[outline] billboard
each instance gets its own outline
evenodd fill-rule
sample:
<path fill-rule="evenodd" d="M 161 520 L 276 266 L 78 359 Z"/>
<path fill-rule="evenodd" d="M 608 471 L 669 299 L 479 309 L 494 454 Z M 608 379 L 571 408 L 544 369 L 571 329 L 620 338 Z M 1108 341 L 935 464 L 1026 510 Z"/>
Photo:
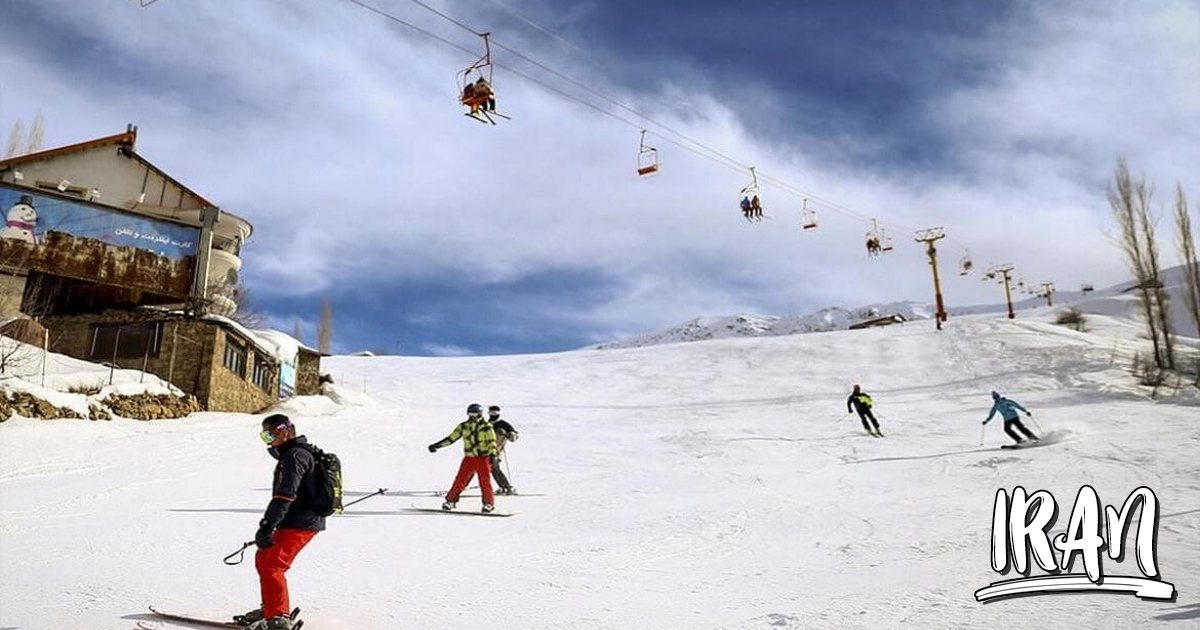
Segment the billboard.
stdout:
<path fill-rule="evenodd" d="M 92 204 L 62 199 L 21 188 L 0 184 L 0 211 L 5 212 L 6 224 L 0 231 L 0 238 L 21 240 L 36 245 L 44 244 L 47 233 L 56 232 L 99 241 L 117 247 L 133 247 L 173 260 L 180 260 L 197 255 L 200 229 L 129 213 L 106 209 Z"/>

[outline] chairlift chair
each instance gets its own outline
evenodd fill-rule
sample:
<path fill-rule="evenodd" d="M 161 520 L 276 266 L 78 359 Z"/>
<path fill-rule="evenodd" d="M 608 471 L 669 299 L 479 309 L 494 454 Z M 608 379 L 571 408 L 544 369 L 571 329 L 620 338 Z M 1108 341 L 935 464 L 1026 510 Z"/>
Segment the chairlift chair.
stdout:
<path fill-rule="evenodd" d="M 818 226 L 816 211 L 807 206 L 809 200 L 804 197 L 801 212 L 801 225 L 803 230 L 808 231 L 816 229 Z"/>
<path fill-rule="evenodd" d="M 490 58 L 490 33 L 485 32 L 478 34 L 483 38 L 484 46 L 484 54 L 469 66 L 458 73 L 458 101 L 469 108 L 465 115 L 482 123 L 496 125 L 493 116 L 507 119 L 511 117 L 495 112 L 495 93 L 492 87 L 493 71 L 493 65 Z M 476 91 L 476 86 L 480 80 L 484 83 L 484 90 L 481 94 Z"/>
<path fill-rule="evenodd" d="M 749 168 L 752 177 L 751 182 L 741 189 L 739 195 L 740 195 L 739 208 L 747 220 L 754 221 L 760 221 L 763 219 L 761 201 L 759 195 L 759 187 L 754 166 Z"/>
<path fill-rule="evenodd" d="M 660 166 L 658 158 L 658 153 L 656 148 L 645 143 L 646 130 L 642 130 L 641 135 L 638 157 L 638 167 L 637 172 L 639 176 L 644 176 L 653 174 L 659 171 Z"/>
<path fill-rule="evenodd" d="M 959 262 L 959 272 L 960 276 L 965 276 L 969 274 L 973 266 L 973 264 L 968 251 Z"/>
<path fill-rule="evenodd" d="M 891 240 L 886 234 L 884 230 L 878 226 L 878 221 L 872 218 L 872 227 L 871 231 L 867 233 L 867 244 L 869 255 L 876 255 L 888 252 L 894 248 Z"/>

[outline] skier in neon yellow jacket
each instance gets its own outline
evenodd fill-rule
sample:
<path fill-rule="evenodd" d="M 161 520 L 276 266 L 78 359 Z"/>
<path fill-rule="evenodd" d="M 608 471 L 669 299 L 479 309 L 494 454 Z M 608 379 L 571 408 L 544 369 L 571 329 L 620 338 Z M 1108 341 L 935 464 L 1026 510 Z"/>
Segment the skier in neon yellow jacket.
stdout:
<path fill-rule="evenodd" d="M 432 453 L 443 447 L 450 445 L 461 438 L 463 442 L 464 454 L 458 472 L 442 506 L 447 511 L 455 508 L 459 497 L 474 475 L 478 475 L 483 498 L 482 512 L 488 513 L 494 510 L 494 495 L 490 472 L 492 459 L 497 453 L 497 442 L 495 432 L 491 424 L 483 415 L 482 405 L 472 404 L 467 407 L 468 418 L 457 425 L 448 436 L 430 445 L 427 449 Z"/>
<path fill-rule="evenodd" d="M 860 385 L 854 384 L 852 393 L 847 400 L 847 405 L 848 413 L 853 413 L 853 411 L 857 411 L 864 428 L 871 436 L 882 437 L 878 422 L 875 418 L 871 410 L 873 403 L 869 395 L 862 391 Z"/>

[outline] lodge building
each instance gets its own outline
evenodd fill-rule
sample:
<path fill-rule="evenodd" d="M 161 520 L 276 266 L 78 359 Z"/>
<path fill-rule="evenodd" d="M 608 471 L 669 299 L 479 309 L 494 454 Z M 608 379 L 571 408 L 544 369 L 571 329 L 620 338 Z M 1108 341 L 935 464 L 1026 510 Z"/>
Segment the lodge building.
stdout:
<path fill-rule="evenodd" d="M 47 329 L 49 350 L 85 360 L 148 371 L 193 395 L 207 410 L 256 412 L 291 394 L 317 394 L 321 354 L 276 332 L 256 333 L 236 324 L 234 293 L 239 283 L 242 248 L 254 229 L 251 223 L 200 196 L 136 152 L 137 128 L 131 125 L 122 133 L 58 148 L 0 159 L 0 212 L 5 212 L 6 224 L 0 231 L 0 319 L 31 317 Z"/>

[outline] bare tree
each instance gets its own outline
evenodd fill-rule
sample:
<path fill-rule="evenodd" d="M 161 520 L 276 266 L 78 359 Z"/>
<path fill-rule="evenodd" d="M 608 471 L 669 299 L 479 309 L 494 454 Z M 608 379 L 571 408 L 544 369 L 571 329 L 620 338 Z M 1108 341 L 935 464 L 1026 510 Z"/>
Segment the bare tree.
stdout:
<path fill-rule="evenodd" d="M 41 149 L 45 130 L 43 114 L 39 111 L 35 116 L 32 123 L 26 143 L 25 154 L 35 153 Z"/>
<path fill-rule="evenodd" d="M 303 344 L 302 330 L 300 320 L 295 320 L 292 337 Z"/>
<path fill-rule="evenodd" d="M 1140 305 L 1147 329 L 1148 336 L 1152 343 L 1155 368 L 1162 368 L 1166 366 L 1152 289 L 1152 285 L 1157 283 L 1157 277 L 1151 274 L 1150 266 L 1146 260 L 1146 251 L 1142 241 L 1144 230 L 1139 230 L 1139 221 L 1147 216 L 1151 193 L 1143 178 L 1133 179 L 1124 160 L 1120 158 L 1114 176 L 1114 187 L 1109 188 L 1108 199 L 1120 229 L 1119 245 L 1125 253 L 1130 270 L 1135 280 Z"/>
<path fill-rule="evenodd" d="M 1177 183 L 1175 214 L 1177 233 L 1177 246 L 1180 259 L 1183 264 L 1184 286 L 1183 295 L 1185 306 L 1191 317 L 1198 337 L 1200 337 L 1200 268 L 1187 204 L 1187 200 L 1181 185 Z M 1200 386 L 1200 361 L 1197 361 L 1196 382 Z"/>
<path fill-rule="evenodd" d="M 12 157 L 16 155 L 24 143 L 24 121 L 19 119 L 14 122 L 7 140 L 4 157 Z"/>
<path fill-rule="evenodd" d="M 1156 237 L 1156 226 L 1159 218 L 1151 213 L 1149 201 L 1150 193 L 1146 193 L 1146 203 L 1140 204 L 1137 209 L 1139 226 L 1142 232 L 1142 241 L 1145 247 L 1144 258 L 1150 281 L 1149 295 L 1153 303 L 1151 311 L 1158 319 L 1158 326 L 1162 339 L 1163 367 L 1169 370 L 1174 370 L 1176 366 L 1176 356 L 1172 327 L 1169 315 L 1169 295 L 1161 276 L 1160 260 Z"/>
<path fill-rule="evenodd" d="M 322 353 L 328 354 L 331 352 L 332 338 L 332 308 L 331 301 L 326 297 L 322 302 L 322 307 L 318 332 L 318 350 Z"/>

